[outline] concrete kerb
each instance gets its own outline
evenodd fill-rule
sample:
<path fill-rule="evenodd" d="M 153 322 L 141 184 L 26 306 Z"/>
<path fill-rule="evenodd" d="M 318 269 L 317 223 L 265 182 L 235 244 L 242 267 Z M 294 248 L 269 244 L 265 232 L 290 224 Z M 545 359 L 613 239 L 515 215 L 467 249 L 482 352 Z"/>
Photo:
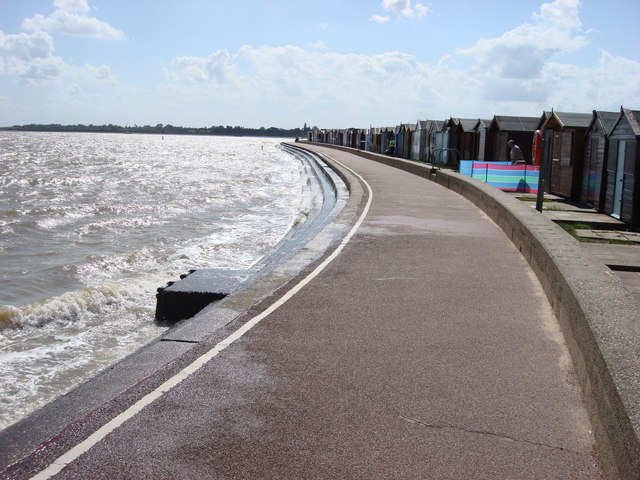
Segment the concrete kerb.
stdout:
<path fill-rule="evenodd" d="M 640 321 L 638 302 L 604 263 L 589 258 L 587 250 L 560 228 L 528 205 L 484 183 L 448 170 L 437 169 L 433 172 L 430 165 L 343 147 L 319 144 L 340 149 L 427 178 L 465 197 L 480 208 L 497 224 L 502 228 L 529 263 L 539 280 L 559 321 L 581 385 L 596 439 L 598 459 L 609 478 L 640 479 L 640 337 L 637 332 Z"/>

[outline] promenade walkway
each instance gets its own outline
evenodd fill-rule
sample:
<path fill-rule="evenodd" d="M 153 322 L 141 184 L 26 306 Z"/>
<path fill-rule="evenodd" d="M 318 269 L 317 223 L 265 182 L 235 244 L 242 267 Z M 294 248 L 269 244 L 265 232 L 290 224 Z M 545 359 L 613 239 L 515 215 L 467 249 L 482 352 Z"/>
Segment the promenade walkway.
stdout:
<path fill-rule="evenodd" d="M 117 415 L 185 365 L 173 366 L 110 401 L 105 407 L 63 433 L 11 471 L 12 478 L 30 478 L 86 438 L 90 438 L 37 478 L 75 478 L 296 479 L 567 479 L 602 478 L 592 453 L 594 444 L 579 387 L 560 329 L 534 273 L 503 231 L 469 201 L 433 182 L 342 151 L 312 146 L 361 176 L 357 181 L 361 194 L 352 196 L 351 234 L 336 255 L 328 256 L 317 271 L 314 266 L 193 348 L 193 356 L 218 348 L 184 375 L 171 390 L 160 392 L 124 418 Z M 93 437 L 87 436 L 115 417 L 115 423 Z M 253 327 L 229 340 L 224 340 L 244 325 Z"/>

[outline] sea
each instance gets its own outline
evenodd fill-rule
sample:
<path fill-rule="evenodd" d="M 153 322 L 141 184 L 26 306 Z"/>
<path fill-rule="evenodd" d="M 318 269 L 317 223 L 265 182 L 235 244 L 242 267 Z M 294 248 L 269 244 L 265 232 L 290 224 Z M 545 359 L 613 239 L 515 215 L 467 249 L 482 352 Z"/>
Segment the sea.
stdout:
<path fill-rule="evenodd" d="M 279 241 L 319 203 L 322 196 L 309 168 L 280 148 L 281 139 L 246 137 L 88 133 L 0 132 L 0 431 L 161 335 L 167 328 L 154 322 L 156 289 L 195 268 L 247 269 L 272 252 Z"/>

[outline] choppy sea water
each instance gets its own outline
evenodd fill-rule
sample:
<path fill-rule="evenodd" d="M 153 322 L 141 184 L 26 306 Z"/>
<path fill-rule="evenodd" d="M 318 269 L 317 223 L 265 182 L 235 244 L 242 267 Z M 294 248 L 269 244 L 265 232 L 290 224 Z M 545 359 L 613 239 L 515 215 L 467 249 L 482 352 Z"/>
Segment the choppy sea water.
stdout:
<path fill-rule="evenodd" d="M 270 252 L 283 236 L 320 201 L 318 187 L 304 165 L 278 148 L 281 139 L 258 138 L 105 134 L 0 132 L 0 430 L 154 339 L 165 330 L 154 322 L 156 289 L 193 268 L 248 268 Z"/>

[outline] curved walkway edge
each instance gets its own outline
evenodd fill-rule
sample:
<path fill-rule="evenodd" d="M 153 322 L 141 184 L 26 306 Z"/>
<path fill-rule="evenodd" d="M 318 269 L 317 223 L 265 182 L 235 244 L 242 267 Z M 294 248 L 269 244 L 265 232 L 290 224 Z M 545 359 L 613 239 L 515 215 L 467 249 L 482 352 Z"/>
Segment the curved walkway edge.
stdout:
<path fill-rule="evenodd" d="M 526 259 L 537 276 L 559 321 L 580 381 L 598 447 L 598 455 L 604 469 L 611 478 L 640 478 L 640 336 L 638 330 L 640 323 L 639 304 L 604 263 L 589 258 L 586 249 L 568 236 L 566 232 L 528 205 L 487 184 L 448 170 L 432 169 L 431 165 L 334 145 L 316 144 L 320 146 L 338 149 L 427 178 L 463 196 L 480 208 L 498 225 L 502 228 Z"/>

